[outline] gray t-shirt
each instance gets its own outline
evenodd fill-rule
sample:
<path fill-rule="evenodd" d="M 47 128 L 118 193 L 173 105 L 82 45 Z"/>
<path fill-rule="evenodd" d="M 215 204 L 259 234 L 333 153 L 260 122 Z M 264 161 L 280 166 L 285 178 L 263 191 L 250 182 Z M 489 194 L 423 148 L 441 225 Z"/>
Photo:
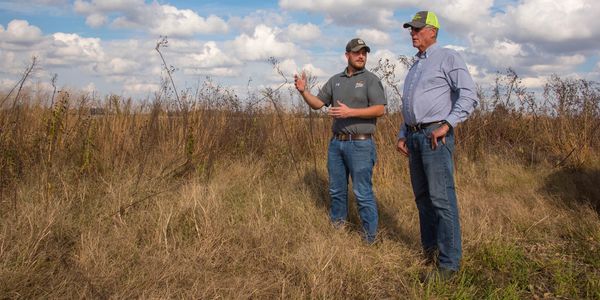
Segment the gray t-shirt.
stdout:
<path fill-rule="evenodd" d="M 355 72 L 352 76 L 348 76 L 345 68 L 344 72 L 337 74 L 330 78 L 327 82 L 321 89 L 317 96 L 326 106 L 339 106 L 337 102 L 338 100 L 351 108 L 364 108 L 376 105 L 387 105 L 387 102 L 382 84 L 379 78 L 371 72 L 365 69 Z M 376 125 L 376 118 L 369 119 L 357 118 L 347 118 L 343 119 L 334 119 L 332 130 L 335 134 L 341 133 L 350 134 L 370 134 L 374 133 Z"/>

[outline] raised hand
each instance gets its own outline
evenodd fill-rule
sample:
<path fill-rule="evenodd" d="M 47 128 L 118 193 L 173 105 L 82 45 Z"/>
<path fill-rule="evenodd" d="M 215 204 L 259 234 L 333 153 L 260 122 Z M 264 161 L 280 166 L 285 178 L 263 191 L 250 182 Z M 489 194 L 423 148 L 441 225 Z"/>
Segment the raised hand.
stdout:
<path fill-rule="evenodd" d="M 294 77 L 295 88 L 301 93 L 302 93 L 305 91 L 306 87 L 306 75 L 304 71 L 303 71 L 301 75 L 295 74 Z"/>

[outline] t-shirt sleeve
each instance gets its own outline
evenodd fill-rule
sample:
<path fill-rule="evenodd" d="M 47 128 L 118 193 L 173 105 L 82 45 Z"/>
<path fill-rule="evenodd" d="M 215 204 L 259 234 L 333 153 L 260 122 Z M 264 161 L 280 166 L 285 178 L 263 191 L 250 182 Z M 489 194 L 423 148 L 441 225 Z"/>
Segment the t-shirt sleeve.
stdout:
<path fill-rule="evenodd" d="M 332 78 L 330 78 L 321 88 L 317 96 L 324 104 L 325 106 L 329 106 L 331 105 L 333 96 L 333 92 L 332 87 L 333 87 Z"/>
<path fill-rule="evenodd" d="M 370 78 L 367 92 L 368 96 L 369 105 L 387 105 L 387 101 L 382 83 L 380 79 L 375 75 Z"/>

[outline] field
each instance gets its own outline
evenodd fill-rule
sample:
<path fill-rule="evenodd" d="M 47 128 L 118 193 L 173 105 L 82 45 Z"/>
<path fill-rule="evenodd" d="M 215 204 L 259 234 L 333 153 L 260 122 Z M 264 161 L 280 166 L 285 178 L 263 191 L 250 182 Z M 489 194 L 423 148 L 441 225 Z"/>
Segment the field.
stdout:
<path fill-rule="evenodd" d="M 390 112 L 379 120 L 377 133 L 378 157 L 373 183 L 380 210 L 380 236 L 373 246 L 361 241 L 355 205 L 351 211 L 350 227 L 335 230 L 328 221 L 326 152 L 331 122 L 323 113 L 311 113 L 299 103 L 283 106 L 284 91 L 268 89 L 244 102 L 227 89 L 208 84 L 193 93 L 183 93 L 177 102 L 168 90 L 144 102 L 112 96 L 99 100 L 77 92 L 38 93 L 25 88 L 3 98 L 0 121 L 0 294 L 2 298 L 276 298 L 377 299 L 381 298 L 536 299 L 600 299 L 600 113 L 598 87 L 589 82 L 552 78 L 540 98 L 519 87 L 518 77 L 510 72 L 500 76 L 496 89 L 481 92 L 482 105 L 469 121 L 457 127 L 456 176 L 464 244 L 462 270 L 451 282 L 422 284 L 418 277 L 429 269 L 421 258 L 416 207 L 412 196 L 406 160 L 394 150 L 395 136 L 402 119 L 393 109 L 397 102 L 390 101 Z"/>

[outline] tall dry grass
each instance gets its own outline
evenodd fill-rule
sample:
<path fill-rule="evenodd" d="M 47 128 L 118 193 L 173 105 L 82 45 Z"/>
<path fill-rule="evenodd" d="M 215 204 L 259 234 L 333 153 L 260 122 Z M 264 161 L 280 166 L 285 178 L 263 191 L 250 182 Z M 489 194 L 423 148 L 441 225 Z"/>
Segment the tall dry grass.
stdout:
<path fill-rule="evenodd" d="M 378 159 L 374 179 L 381 217 L 381 233 L 375 246 L 365 245 L 360 238 L 357 212 L 352 206 L 349 227 L 338 231 L 328 223 L 326 151 L 330 133 L 330 121 L 324 114 L 284 110 L 285 90 L 270 90 L 243 101 L 230 90 L 208 81 L 196 91 L 177 95 L 190 106 L 186 111 L 176 110 L 167 87 L 150 101 L 135 101 L 113 95 L 99 101 L 86 94 L 64 91 L 51 96 L 24 89 L 14 104 L 0 110 L 0 295 L 10 298 L 600 298 L 600 206 L 598 130 L 598 87 L 590 82 L 551 78 L 543 95 L 537 97 L 520 87 L 518 76 L 510 71 L 499 75 L 497 87 L 481 93 L 483 104 L 470 120 L 457 128 L 457 184 L 463 229 L 464 258 L 462 271 L 454 281 L 444 284 L 421 285 L 418 275 L 428 270 L 420 255 L 417 213 L 412 197 L 406 162 L 394 149 L 396 131 L 403 120 L 393 111 L 379 120 L 377 133 Z"/>

